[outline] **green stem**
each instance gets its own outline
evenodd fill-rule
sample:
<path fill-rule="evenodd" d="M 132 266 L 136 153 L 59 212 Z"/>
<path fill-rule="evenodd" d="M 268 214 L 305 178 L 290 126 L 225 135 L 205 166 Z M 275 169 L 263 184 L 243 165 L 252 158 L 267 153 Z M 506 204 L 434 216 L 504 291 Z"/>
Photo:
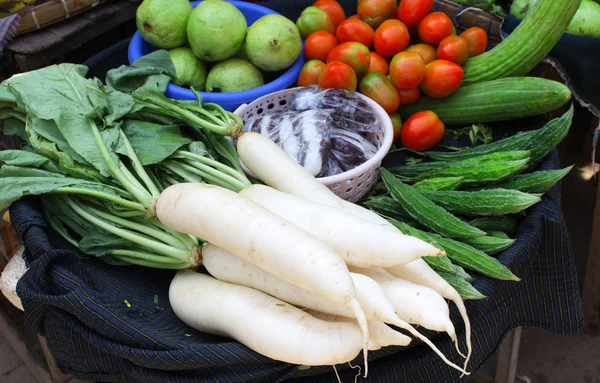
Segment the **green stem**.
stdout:
<path fill-rule="evenodd" d="M 46 217 L 48 222 L 49 223 L 51 228 L 61 236 L 69 243 L 74 246 L 74 247 L 79 248 L 79 242 L 69 235 L 64 226 L 60 225 L 57 221 L 57 220 L 51 217 Z"/>
<path fill-rule="evenodd" d="M 211 174 L 211 172 L 203 170 L 202 168 L 207 166 L 198 163 L 194 166 L 190 165 L 186 162 L 179 165 L 184 169 L 188 171 L 198 175 L 207 181 L 212 184 L 238 192 L 242 190 L 245 187 L 238 180 L 234 179 L 228 180 L 224 179 L 225 176 L 230 177 L 221 173 L 217 173 L 217 175 Z M 213 170 L 207 167 L 208 169 Z"/>
<path fill-rule="evenodd" d="M 207 118 L 211 120 L 216 124 L 220 124 L 227 123 L 227 122 L 220 119 L 211 113 L 207 110 L 199 106 L 191 105 L 185 105 L 184 108 L 191 111 L 201 114 Z"/>
<path fill-rule="evenodd" d="M 210 177 L 221 180 L 222 183 L 233 186 L 236 190 L 234 191 L 239 191 L 250 184 L 249 182 L 245 183 L 241 182 L 237 177 L 233 177 L 202 163 L 193 160 L 185 159 L 182 164 L 184 167 L 189 166 L 189 167 L 197 170 L 199 175 L 206 179 Z"/>
<path fill-rule="evenodd" d="M 119 228 L 91 214 L 67 196 L 65 200 L 72 209 L 84 219 L 108 232 L 121 237 L 139 245 L 147 248 L 164 255 L 178 259 L 184 262 L 188 262 L 191 256 L 190 252 L 177 248 L 172 247 L 151 239 L 139 235 L 128 230 Z"/>
<path fill-rule="evenodd" d="M 113 160 L 96 124 L 90 120 L 90 127 L 97 142 L 98 147 L 101 153 L 113 175 L 126 190 L 138 201 L 147 208 L 151 206 L 153 199 L 151 195 L 145 190 L 136 186 L 131 180 L 128 175 L 126 175 L 121 167 Z"/>
<path fill-rule="evenodd" d="M 247 186 L 251 184 L 247 178 L 244 173 L 241 173 L 230 167 L 220 162 L 210 158 L 206 157 L 191 152 L 179 150 L 174 153 L 173 157 L 182 158 L 186 158 L 194 160 L 206 165 L 213 167 L 219 170 L 223 173 L 230 175 L 240 181 L 243 185 Z"/>
<path fill-rule="evenodd" d="M 156 199 L 160 196 L 160 192 L 148 175 L 144 167 L 139 160 L 136 154 L 134 149 L 122 129 L 119 129 L 119 133 L 123 141 L 125 148 L 132 163 L 133 167 L 137 174 L 141 179 L 144 183 L 148 189 L 151 195 Z"/>
<path fill-rule="evenodd" d="M 130 256 L 116 254 L 112 254 L 113 257 L 122 261 L 126 262 L 130 264 L 159 269 L 171 269 L 176 270 L 189 268 L 191 266 L 190 263 L 183 262 L 179 263 L 170 263 L 151 261 Z"/>
<path fill-rule="evenodd" d="M 176 113 L 184 120 L 192 125 L 195 125 L 213 132 L 220 135 L 227 135 L 228 131 L 227 127 L 221 126 L 202 119 L 195 114 L 184 108 L 167 101 L 157 98 L 152 98 L 151 103 L 155 104 L 161 107 Z"/>
<path fill-rule="evenodd" d="M 106 213 L 90 206 L 84 208 L 97 216 L 108 221 L 129 229 L 135 230 L 142 233 L 159 240 L 176 248 L 182 248 L 183 243 L 180 240 L 169 235 L 163 231 L 155 229 L 153 227 L 139 223 Z"/>
<path fill-rule="evenodd" d="M 124 199 L 114 195 L 109 194 L 96 190 L 84 188 L 70 187 L 61 187 L 56 189 L 51 193 L 56 194 L 72 194 L 92 196 L 113 202 L 122 206 L 126 208 L 142 212 L 146 212 L 146 208 L 142 204 Z"/>
<path fill-rule="evenodd" d="M 162 166 L 169 171 L 177 175 L 182 178 L 185 182 L 198 183 L 206 183 L 203 179 L 197 176 L 196 174 L 189 172 L 182 168 L 180 164 L 176 163 L 164 163 L 160 166 Z"/>
<path fill-rule="evenodd" d="M 117 249 L 109 252 L 109 254 L 123 256 L 145 260 L 159 263 L 174 264 L 180 264 L 183 263 L 179 260 L 168 257 L 163 256 L 148 252 L 136 250 Z"/>
<path fill-rule="evenodd" d="M 192 250 L 194 246 L 198 246 L 198 239 L 187 234 L 181 233 L 173 230 L 165 226 L 157 219 L 151 219 L 151 223 L 160 229 L 179 239 L 188 249 Z"/>

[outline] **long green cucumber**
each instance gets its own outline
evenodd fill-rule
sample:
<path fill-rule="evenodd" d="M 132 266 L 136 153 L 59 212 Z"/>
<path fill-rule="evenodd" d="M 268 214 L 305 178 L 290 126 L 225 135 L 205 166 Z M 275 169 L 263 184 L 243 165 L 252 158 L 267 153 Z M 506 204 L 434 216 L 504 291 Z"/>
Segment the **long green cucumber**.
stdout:
<path fill-rule="evenodd" d="M 435 232 L 445 235 L 452 238 L 465 238 L 482 236 L 486 234 L 481 230 L 473 227 L 421 195 L 418 191 L 410 186 L 405 184 L 384 168 L 379 169 L 381 177 L 393 199 L 397 201 L 406 211 L 412 218 Z"/>
<path fill-rule="evenodd" d="M 447 98 L 435 99 L 424 96 L 416 103 L 402 107 L 398 110 L 404 119 L 417 112 L 427 110 L 434 111 L 446 125 L 467 124 L 511 120 L 543 114 L 559 108 L 571 99 L 571 93 L 568 87 L 557 81 L 535 77 L 510 77 L 462 87 L 455 93 Z"/>
<path fill-rule="evenodd" d="M 525 159 L 510 161 L 493 161 L 480 163 L 474 162 L 463 162 L 463 161 L 451 163 L 444 167 L 431 171 L 423 173 L 412 179 L 416 182 L 424 179 L 440 177 L 451 177 L 460 176 L 464 178 L 461 187 L 467 187 L 479 185 L 492 185 L 504 181 L 526 169 L 528 165 L 529 159 Z"/>
<path fill-rule="evenodd" d="M 558 145 L 567 135 L 570 129 L 572 122 L 574 110 L 573 104 L 563 115 L 548 122 L 543 129 L 538 130 L 536 134 L 528 148 L 531 152 L 529 168 L 532 168 L 536 166 L 551 152 L 555 149 Z"/>
<path fill-rule="evenodd" d="M 493 255 L 505 250 L 514 244 L 515 240 L 508 238 L 499 238 L 492 235 L 465 239 L 461 241 L 489 255 Z"/>
<path fill-rule="evenodd" d="M 472 191 L 442 191 L 428 190 L 420 191 L 421 194 L 436 204 L 455 214 L 469 216 L 488 216 L 512 214 L 520 212 L 537 203 L 541 200 L 540 195 L 526 193 L 516 190 L 497 189 L 487 189 Z"/>
<path fill-rule="evenodd" d="M 571 22 L 581 3 L 581 0 L 539 0 L 536 5 L 513 32 L 498 45 L 487 52 L 468 60 L 463 67 L 464 71 L 463 84 L 479 83 L 501 78 L 525 75 L 539 63 L 551 50 L 559 40 Z"/>
<path fill-rule="evenodd" d="M 418 190 L 455 190 L 459 188 L 464 178 L 460 176 L 456 177 L 441 177 L 435 178 L 425 179 L 414 184 L 413 187 Z"/>

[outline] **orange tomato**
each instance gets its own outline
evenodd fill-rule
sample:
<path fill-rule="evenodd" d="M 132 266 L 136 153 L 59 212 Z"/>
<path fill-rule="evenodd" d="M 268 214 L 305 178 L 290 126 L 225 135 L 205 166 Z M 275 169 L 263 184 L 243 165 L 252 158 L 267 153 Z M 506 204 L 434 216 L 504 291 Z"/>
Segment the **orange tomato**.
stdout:
<path fill-rule="evenodd" d="M 297 86 L 301 87 L 306 86 L 313 85 L 317 85 L 319 81 L 319 77 L 325 69 L 326 65 L 324 62 L 317 60 L 310 60 L 305 63 L 299 75 L 297 82 Z"/>
<path fill-rule="evenodd" d="M 326 31 L 318 31 L 314 32 L 307 36 L 304 46 L 304 50 L 305 56 L 307 60 L 317 60 L 326 61 L 327 56 L 331 50 L 333 50 L 338 44 L 337 38 L 332 34 Z"/>
<path fill-rule="evenodd" d="M 415 52 L 404 51 L 397 54 L 391 60 L 389 67 L 390 79 L 395 86 L 399 89 L 408 89 L 417 88 L 424 79 L 426 72 L 426 65 L 422 57 L 419 53 Z"/>
<path fill-rule="evenodd" d="M 411 45 L 405 50 L 408 51 L 415 52 L 419 53 L 422 57 L 426 65 L 427 64 L 437 59 L 437 52 L 436 48 L 430 45 L 422 43 Z"/>
<path fill-rule="evenodd" d="M 312 5 L 325 10 L 329 14 L 334 25 L 336 27 L 343 21 L 344 21 L 346 17 L 345 12 L 342 6 L 335 0 L 318 0 Z"/>
<path fill-rule="evenodd" d="M 351 66 L 357 75 L 360 75 L 368 69 L 370 62 L 370 57 L 369 50 L 365 45 L 358 42 L 345 42 L 336 47 L 328 54 L 326 63 L 329 63 L 335 61 L 339 61 Z"/>
<path fill-rule="evenodd" d="M 342 62 L 337 61 L 333 61 L 328 63 L 319 77 L 318 84 L 322 89 L 332 88 L 345 89 L 351 91 L 357 90 L 357 77 L 352 67 Z"/>
<path fill-rule="evenodd" d="M 469 57 L 477 56 L 485 52 L 487 47 L 488 41 L 488 37 L 486 31 L 479 27 L 470 27 L 460 34 L 460 36 L 466 39 L 469 43 Z"/>
<path fill-rule="evenodd" d="M 459 89 L 463 79 L 463 68 L 458 64 L 445 60 L 435 60 L 427 65 L 425 77 L 420 85 L 421 91 L 431 98 L 441 98 L 448 97 Z"/>
<path fill-rule="evenodd" d="M 444 12 L 432 12 L 426 16 L 419 24 L 419 36 L 423 42 L 432 45 L 437 46 L 442 39 L 452 34 L 454 26 L 450 18 Z"/>
<path fill-rule="evenodd" d="M 374 30 L 370 25 L 359 19 L 347 19 L 340 24 L 335 31 L 336 38 L 337 38 L 339 43 L 354 41 L 359 42 L 370 48 L 372 46 Z"/>
<path fill-rule="evenodd" d="M 359 91 L 376 102 L 388 113 L 396 111 L 399 105 L 399 100 L 398 91 L 396 88 L 386 76 L 377 72 L 372 72 L 362 78 L 359 84 Z"/>
<path fill-rule="evenodd" d="M 438 46 L 437 53 L 438 59 L 450 61 L 462 66 L 469 58 L 469 42 L 465 38 L 455 35 L 451 35 L 446 37 L 440 42 Z"/>
<path fill-rule="evenodd" d="M 410 36 L 406 25 L 400 21 L 395 19 L 391 19 L 383 22 L 374 33 L 373 40 L 374 47 L 376 52 L 385 57 L 391 57 L 405 49 L 410 42 Z"/>
<path fill-rule="evenodd" d="M 396 11 L 396 0 L 359 0 L 357 6 L 357 13 L 361 19 L 370 25 L 371 27 L 376 28 L 386 20 L 393 18 Z"/>
<path fill-rule="evenodd" d="M 400 100 L 400 105 L 409 105 L 414 103 L 418 101 L 420 97 L 421 93 L 419 88 L 413 88 L 409 89 L 398 89 Z"/>
<path fill-rule="evenodd" d="M 445 128 L 444 124 L 434 112 L 430 111 L 421 111 L 410 116 L 404 123 L 401 132 L 401 141 L 404 147 L 417 151 L 425 151 L 430 149 L 440 142 L 444 136 Z"/>
<path fill-rule="evenodd" d="M 377 72 L 382 74 L 387 75 L 389 71 L 389 66 L 387 60 L 376 52 L 369 52 L 370 61 L 369 66 L 365 74 L 368 73 Z"/>

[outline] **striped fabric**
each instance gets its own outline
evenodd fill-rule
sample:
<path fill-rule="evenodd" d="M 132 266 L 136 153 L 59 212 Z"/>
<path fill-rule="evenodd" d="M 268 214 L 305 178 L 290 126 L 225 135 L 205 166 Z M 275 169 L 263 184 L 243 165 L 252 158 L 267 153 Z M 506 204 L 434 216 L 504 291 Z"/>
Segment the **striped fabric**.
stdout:
<path fill-rule="evenodd" d="M 40 212 L 36 198 L 26 197 L 11 207 L 12 224 L 24 242 L 30 268 L 18 285 L 18 294 L 24 300 L 26 324 L 45 336 L 60 369 L 81 380 L 100 382 L 134 382 L 139 383 L 202 382 L 232 383 L 247 382 L 286 382 L 301 383 L 337 381 L 332 366 L 300 368 L 263 357 L 234 341 L 197 332 L 179 321 L 168 303 L 168 286 L 174 273 L 137 267 L 115 267 L 77 253 L 47 226 Z M 517 283 L 478 279 L 473 285 L 489 298 L 466 303 L 473 329 L 474 356 L 468 370 L 474 371 L 493 354 L 504 336 L 516 326 L 538 327 L 562 334 L 577 332 L 582 328 L 583 318 L 571 246 L 561 210 L 559 189 L 556 187 L 545 195 L 542 202 L 529 209 L 519 228 L 516 243 L 498 258 L 523 280 Z M 380 383 L 460 382 L 459 373 L 449 368 L 426 346 L 415 342 L 408 348 L 393 347 L 370 353 L 369 382 Z M 92 75 L 102 77 L 106 70 L 126 63 L 126 41 L 87 62 Z M 293 19 L 311 0 L 268 0 L 261 3 Z M 452 361 L 461 361 L 448 337 L 442 334 L 427 333 Z M 336 367 L 342 381 L 351 383 L 359 372 L 346 364 Z M 464 327 L 455 307 L 451 304 L 451 314 L 460 340 L 464 338 Z M 559 167 L 558 155 L 555 151 L 540 167 L 546 169 Z M 356 0 L 341 0 L 349 13 Z M 391 165 L 398 159 L 390 155 L 386 162 Z M 351 365 L 363 366 L 358 357 Z M 495 129 L 500 136 L 504 131 Z"/>
<path fill-rule="evenodd" d="M 174 272 L 153 270 L 139 267 L 115 267 L 76 254 L 71 247 L 47 227 L 38 209 L 37 199 L 28 197 L 13 205 L 10 211 L 14 227 L 25 242 L 30 269 L 18 283 L 18 294 L 23 300 L 27 325 L 45 336 L 60 368 L 81 380 L 108 382 L 220 382 L 227 383 L 250 382 L 332 382 L 335 378 L 332 367 L 315 367 L 303 369 L 263 357 L 236 342 L 194 331 L 178 320 L 169 306 L 168 287 Z M 474 358 L 469 370 L 475 370 L 495 351 L 503 337 L 515 326 L 537 327 L 564 334 L 580 331 L 583 319 L 571 247 L 559 203 L 559 191 L 555 188 L 544 197 L 542 202 L 531 208 L 520 226 L 515 244 L 498 258 L 523 280 L 518 283 L 478 279 L 473 285 L 489 298 L 467 304 L 473 329 Z M 460 382 L 459 374 L 444 365 L 436 355 L 423 345 L 416 344 L 406 349 L 395 347 L 371 353 L 369 382 Z M 460 361 L 447 335 L 430 334 L 439 348 L 454 361 Z M 352 381 L 357 372 L 346 365 L 336 367 L 343 381 Z M 459 339 L 464 337 L 464 328 L 455 307 L 451 305 L 453 322 L 457 328 Z M 541 167 L 556 168 L 559 162 L 555 152 Z M 362 365 L 359 357 L 352 365 Z"/>

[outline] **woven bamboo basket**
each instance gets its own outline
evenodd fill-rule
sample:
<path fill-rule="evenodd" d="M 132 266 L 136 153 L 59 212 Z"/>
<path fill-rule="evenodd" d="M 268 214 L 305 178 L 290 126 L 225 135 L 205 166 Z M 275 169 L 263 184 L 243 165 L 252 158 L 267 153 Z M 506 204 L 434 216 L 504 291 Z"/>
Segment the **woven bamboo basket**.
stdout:
<path fill-rule="evenodd" d="M 84 12 L 110 0 L 52 0 L 35 6 L 28 9 L 23 12 L 19 25 L 16 30 L 15 34 L 16 36 L 41 29 L 48 26 L 67 19 L 77 14 Z"/>

